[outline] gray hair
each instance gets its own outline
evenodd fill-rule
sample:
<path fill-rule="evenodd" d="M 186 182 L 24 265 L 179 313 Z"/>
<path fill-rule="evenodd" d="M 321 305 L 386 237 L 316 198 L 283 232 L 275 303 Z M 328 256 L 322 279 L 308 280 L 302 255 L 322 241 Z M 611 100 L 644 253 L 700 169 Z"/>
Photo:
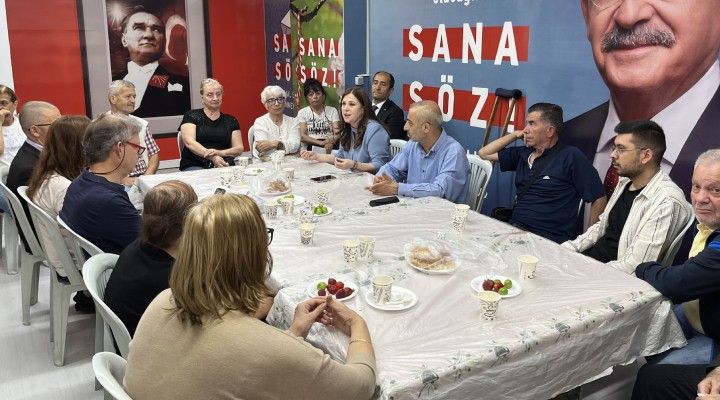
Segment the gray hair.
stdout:
<path fill-rule="evenodd" d="M 57 111 L 59 114 L 59 109 L 54 105 L 48 102 L 42 101 L 29 101 L 23 105 L 23 106 L 18 117 L 21 126 L 24 133 L 29 136 L 29 130 L 31 126 L 42 123 L 48 123 L 52 121 L 46 121 L 41 118 L 48 112 Z"/>
<path fill-rule="evenodd" d="M 416 124 L 422 124 L 426 122 L 430 124 L 434 128 L 438 130 L 442 130 L 442 112 L 439 107 L 438 104 L 430 100 L 424 100 L 417 102 L 410 105 L 409 110 L 414 108 L 417 121 L 412 121 Z"/>
<path fill-rule="evenodd" d="M 124 80 L 114 80 L 110 85 L 108 91 L 108 97 L 112 96 L 116 96 L 120 94 L 121 90 L 125 88 L 135 89 L 135 85 L 131 82 Z"/>
<path fill-rule="evenodd" d="M 221 91 L 225 91 L 222 85 L 218 80 L 211 78 L 206 78 L 201 81 L 200 86 L 200 94 L 203 95 L 204 91 L 207 86 L 216 85 L 220 87 Z"/>
<path fill-rule="evenodd" d="M 694 169 L 698 167 L 699 164 L 704 163 L 720 163 L 720 149 L 711 149 L 706 151 L 699 155 L 694 165 Z"/>
<path fill-rule="evenodd" d="M 287 95 L 284 89 L 278 86 L 268 86 L 263 89 L 260 96 L 262 105 L 263 103 L 264 105 L 266 101 L 271 98 L 282 97 L 286 99 Z"/>
<path fill-rule="evenodd" d="M 107 114 L 106 112 L 89 124 L 82 139 L 83 146 L 88 164 L 92 165 L 107 160 L 114 146 L 118 143 L 128 142 L 133 136 L 139 133 L 142 128 L 141 124 L 129 117 L 121 114 Z"/>

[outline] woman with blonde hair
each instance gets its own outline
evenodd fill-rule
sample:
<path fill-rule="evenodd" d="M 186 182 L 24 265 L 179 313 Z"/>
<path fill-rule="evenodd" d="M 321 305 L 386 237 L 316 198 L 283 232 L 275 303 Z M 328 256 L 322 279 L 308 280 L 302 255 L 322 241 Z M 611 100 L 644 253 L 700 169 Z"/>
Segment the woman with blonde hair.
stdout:
<path fill-rule="evenodd" d="M 204 199 L 188 213 L 179 247 L 179 252 L 170 280 L 170 288 L 157 296 L 143 315 L 131 344 L 124 384 L 129 394 L 134 400 L 191 398 L 260 399 L 297 399 L 336 398 L 340 392 L 343 399 L 371 399 L 375 386 L 375 359 L 367 325 L 359 315 L 340 302 L 327 298 L 314 298 L 298 305 L 293 322 L 287 331 L 267 325 L 254 316 L 268 292 L 265 281 L 270 272 L 272 261 L 268 248 L 270 236 L 257 205 L 248 196 L 224 194 Z M 333 326 L 351 336 L 345 364 L 335 361 L 303 340 L 315 321 Z"/>

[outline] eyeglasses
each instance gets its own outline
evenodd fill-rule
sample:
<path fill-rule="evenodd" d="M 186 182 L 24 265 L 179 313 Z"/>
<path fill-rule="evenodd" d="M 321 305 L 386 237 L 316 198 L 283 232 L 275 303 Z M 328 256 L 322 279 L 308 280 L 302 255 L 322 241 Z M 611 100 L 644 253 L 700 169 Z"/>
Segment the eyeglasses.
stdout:
<path fill-rule="evenodd" d="M 53 124 L 51 123 L 46 123 L 42 124 L 34 124 L 34 126 L 39 127 L 45 126 L 49 126 Z"/>
<path fill-rule="evenodd" d="M 265 101 L 265 104 L 269 105 L 278 104 L 282 104 L 285 100 L 285 98 L 283 97 L 279 97 L 275 98 L 269 99 Z"/>
<path fill-rule="evenodd" d="M 613 6 L 619 3 L 624 0 L 590 0 L 598 9 L 602 11 L 603 10 Z"/>
<path fill-rule="evenodd" d="M 638 148 L 628 149 L 626 148 L 613 145 L 612 148 L 611 153 L 615 152 L 616 153 L 619 155 L 625 152 L 635 150 L 641 150 L 639 151 L 647 150 L 647 148 Z"/>
<path fill-rule="evenodd" d="M 274 234 L 274 228 L 267 228 L 267 232 L 269 236 L 269 240 L 268 245 L 270 245 L 272 243 Z"/>
<path fill-rule="evenodd" d="M 129 141 L 126 141 L 125 144 L 129 145 L 137 150 L 138 155 L 142 155 L 146 149 L 145 147 L 139 145 Z"/>

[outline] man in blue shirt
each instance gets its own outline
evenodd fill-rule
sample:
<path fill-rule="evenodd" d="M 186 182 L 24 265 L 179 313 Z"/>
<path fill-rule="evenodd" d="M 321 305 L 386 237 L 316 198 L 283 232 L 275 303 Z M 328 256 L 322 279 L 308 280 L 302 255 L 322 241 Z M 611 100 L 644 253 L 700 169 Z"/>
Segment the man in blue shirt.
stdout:
<path fill-rule="evenodd" d="M 563 126 L 563 112 L 560 106 L 548 103 L 538 103 L 528 108 L 527 125 L 523 131 L 517 131 L 497 139 L 481 149 L 478 154 L 486 160 L 499 162 L 501 171 L 516 171 L 515 183 L 518 193 L 522 190 L 540 165 L 544 164 L 543 160 L 551 157 L 538 176 L 515 207 L 510 223 L 521 228 L 559 243 L 574 238 L 579 204 L 581 199 L 585 202 L 592 202 L 589 225 L 596 223 L 607 202 L 603 186 L 598 173 L 586 157 L 575 147 L 558 144 L 558 138 Z M 507 147 L 518 139 L 523 139 L 526 146 Z"/>
<path fill-rule="evenodd" d="M 407 122 L 404 127 L 410 140 L 396 156 L 379 170 L 372 185 L 368 188 L 375 195 L 397 195 L 413 197 L 435 196 L 444 198 L 455 203 L 469 204 L 469 185 L 471 172 L 465 149 L 442 129 L 442 113 L 436 102 L 424 100 L 410 105 Z"/>

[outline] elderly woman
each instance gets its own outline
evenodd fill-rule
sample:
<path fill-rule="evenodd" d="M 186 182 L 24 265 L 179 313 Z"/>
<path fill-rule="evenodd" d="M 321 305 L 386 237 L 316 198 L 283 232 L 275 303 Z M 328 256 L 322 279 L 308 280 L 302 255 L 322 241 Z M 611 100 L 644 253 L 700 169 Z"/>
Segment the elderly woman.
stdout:
<path fill-rule="evenodd" d="M 194 109 L 186 112 L 180 126 L 182 140 L 185 146 L 182 151 L 179 169 L 183 171 L 197 170 L 232 165 L 234 157 L 240 155 L 244 149 L 240 127 L 236 118 L 228 114 L 221 113 L 220 109 L 222 104 L 223 94 L 223 88 L 219 81 L 209 78 L 202 81 L 200 87 L 200 92 L 203 105 L 203 109 Z"/>
<path fill-rule="evenodd" d="M 300 134 L 303 143 L 302 148 L 309 150 L 314 146 L 324 147 L 329 154 L 332 149 L 335 140 L 335 133 L 339 133 L 341 129 L 340 117 L 336 108 L 325 106 L 326 95 L 325 91 L 321 83 L 317 79 L 309 78 L 303 83 L 303 93 L 309 105 L 298 112 L 297 118 L 299 122 Z"/>
<path fill-rule="evenodd" d="M 370 399 L 375 389 L 375 358 L 367 325 L 359 315 L 340 302 L 327 298 L 313 298 L 298 305 L 293 322 L 287 331 L 266 324 L 254 317 L 268 291 L 264 282 L 269 273 L 271 258 L 268 250 L 269 236 L 259 209 L 253 200 L 246 196 L 226 194 L 208 197 L 191 209 L 186 218 L 178 255 L 170 280 L 170 288 L 157 296 L 143 316 L 131 343 L 124 383 L 127 392 L 134 400 L 196 398 L 315 400 L 319 398 Z M 351 336 L 345 363 L 336 361 L 303 340 L 316 320 Z"/>
<path fill-rule="evenodd" d="M 360 87 L 354 87 L 347 90 L 343 95 L 341 101 L 341 109 L 344 122 L 344 126 L 340 141 L 340 149 L 336 155 L 318 154 L 307 151 L 301 151 L 301 157 L 308 160 L 314 160 L 331 163 L 341 169 L 351 169 L 364 172 L 375 173 L 390 159 L 389 142 L 389 136 L 385 128 L 378 120 L 372 108 L 372 104 L 366 92 Z"/>
<path fill-rule="evenodd" d="M 261 93 L 261 101 L 267 110 L 268 113 L 256 119 L 254 125 L 254 140 L 253 157 L 265 161 L 269 161 L 272 153 L 276 150 L 283 150 L 288 155 L 297 153 L 300 147 L 300 142 L 299 123 L 297 119 L 288 116 L 283 113 L 287 96 L 285 91 L 278 86 L 268 86 Z"/>
<path fill-rule="evenodd" d="M 26 139 L 26 136 L 22 130 L 19 120 L 16 114 L 16 110 L 18 103 L 18 99 L 14 91 L 10 88 L 4 85 L 0 84 L 0 121 L 2 124 L 2 136 L 0 136 L 0 165 L 10 166 L 12 160 Z"/>
<path fill-rule="evenodd" d="M 154 298 L 169 286 L 169 278 L 177 253 L 185 215 L 189 208 L 196 203 L 198 198 L 194 190 L 187 184 L 177 180 L 171 180 L 159 184 L 150 190 L 144 198 L 140 237 L 125 248 L 121 253 L 106 287 L 104 298 L 105 302 L 123 322 L 132 336 L 143 313 Z"/>

